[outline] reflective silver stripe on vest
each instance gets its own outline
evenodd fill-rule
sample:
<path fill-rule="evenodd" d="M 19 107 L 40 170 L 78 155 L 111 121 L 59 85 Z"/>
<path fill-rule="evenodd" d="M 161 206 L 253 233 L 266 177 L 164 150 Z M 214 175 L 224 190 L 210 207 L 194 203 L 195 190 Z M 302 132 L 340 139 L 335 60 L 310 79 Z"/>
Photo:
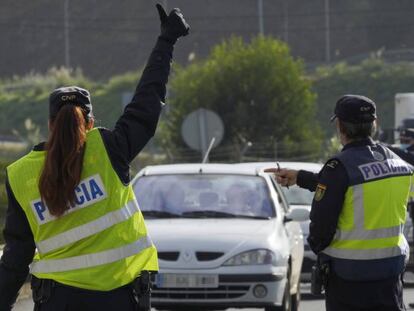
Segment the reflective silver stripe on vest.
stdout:
<path fill-rule="evenodd" d="M 78 269 L 89 268 L 114 262 L 137 254 L 153 245 L 149 236 L 146 236 L 130 244 L 117 248 L 101 252 L 85 255 L 78 256 L 62 259 L 42 260 L 33 262 L 30 267 L 30 273 L 48 273 L 69 271 Z"/>
<path fill-rule="evenodd" d="M 351 259 L 362 260 L 379 259 L 386 258 L 403 255 L 407 254 L 407 250 L 399 246 L 395 246 L 395 247 L 376 249 L 340 249 L 329 247 L 324 250 L 323 249 L 323 253 L 336 258 Z"/>
<path fill-rule="evenodd" d="M 403 224 L 398 226 L 380 229 L 364 230 L 359 229 L 355 229 L 350 231 L 337 229 L 335 237 L 336 240 L 368 240 L 384 238 L 395 237 L 399 236 L 403 230 Z"/>
<path fill-rule="evenodd" d="M 353 193 L 353 199 L 352 197 L 354 212 L 354 229 L 350 230 L 337 229 L 335 236 L 335 240 L 367 240 L 383 238 L 397 237 L 403 233 L 403 224 L 391 227 L 386 228 L 374 229 L 365 229 L 364 226 L 365 219 L 364 218 L 363 193 L 363 185 L 361 184 L 352 187 Z"/>
<path fill-rule="evenodd" d="M 352 187 L 353 191 L 353 196 L 354 218 L 354 225 L 355 229 L 360 230 L 364 230 L 364 216 L 363 195 L 363 185 L 361 184 Z"/>
<path fill-rule="evenodd" d="M 135 199 L 128 202 L 125 206 L 118 210 L 109 213 L 95 220 L 64 232 L 45 240 L 35 243 L 40 254 L 44 254 L 54 250 L 65 246 L 80 240 L 98 233 L 130 218 L 139 211 L 138 202 Z"/>
<path fill-rule="evenodd" d="M 364 228 L 365 217 L 364 213 L 363 194 L 363 185 L 361 184 L 352 187 L 353 195 L 352 202 L 354 210 L 354 228 L 350 230 L 337 229 L 334 240 L 340 241 L 353 240 L 373 240 L 381 238 L 402 237 L 403 241 L 402 245 L 388 248 L 360 249 L 338 248 L 328 247 L 322 252 L 336 258 L 351 259 L 362 260 L 379 259 L 403 255 L 408 255 L 408 245 L 402 234 L 403 232 L 403 224 L 392 227 L 368 230 Z"/>

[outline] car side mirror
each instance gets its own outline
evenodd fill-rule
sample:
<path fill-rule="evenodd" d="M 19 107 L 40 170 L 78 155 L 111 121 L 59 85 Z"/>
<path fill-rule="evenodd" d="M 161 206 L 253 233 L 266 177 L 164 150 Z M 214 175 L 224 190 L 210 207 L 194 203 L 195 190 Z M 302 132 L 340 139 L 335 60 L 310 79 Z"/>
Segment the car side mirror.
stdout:
<path fill-rule="evenodd" d="M 296 208 L 292 208 L 289 213 L 286 214 L 284 218 L 284 222 L 295 221 L 300 222 L 309 220 L 310 211 L 306 208 L 298 207 Z"/>

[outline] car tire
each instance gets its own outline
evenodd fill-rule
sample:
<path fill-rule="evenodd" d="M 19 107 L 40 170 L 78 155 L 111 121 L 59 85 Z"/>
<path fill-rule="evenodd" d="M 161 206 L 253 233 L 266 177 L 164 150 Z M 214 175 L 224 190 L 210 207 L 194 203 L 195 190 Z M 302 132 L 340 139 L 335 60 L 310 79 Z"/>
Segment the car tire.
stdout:
<path fill-rule="evenodd" d="M 291 278 L 290 271 L 290 266 L 287 274 L 287 278 L 284 291 L 283 300 L 282 306 L 270 306 L 265 308 L 265 311 L 293 311 L 292 306 L 292 296 L 290 294 L 290 276 Z"/>
<path fill-rule="evenodd" d="M 299 310 L 299 306 L 301 298 L 300 281 L 299 284 L 297 286 L 297 290 L 296 294 L 292 295 L 291 296 L 291 311 L 297 311 Z"/>

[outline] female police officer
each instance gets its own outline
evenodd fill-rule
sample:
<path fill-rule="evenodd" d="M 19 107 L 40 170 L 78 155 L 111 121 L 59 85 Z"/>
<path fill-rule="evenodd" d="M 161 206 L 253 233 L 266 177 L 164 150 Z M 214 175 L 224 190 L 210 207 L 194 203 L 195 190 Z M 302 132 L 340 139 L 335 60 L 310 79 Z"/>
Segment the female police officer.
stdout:
<path fill-rule="evenodd" d="M 31 152 L 8 167 L 7 191 L 9 202 L 4 233 L 6 244 L 0 264 L 0 310 L 10 310 L 28 273 L 28 267 L 31 262 L 32 283 L 36 310 L 135 310 L 136 304 L 132 286 L 143 270 L 158 270 L 156 250 L 150 239 L 129 182 L 129 164 L 154 134 L 165 95 L 165 86 L 169 75 L 173 46 L 179 37 L 187 35 L 189 28 L 179 10 L 175 8 L 168 16 L 161 6 L 157 5 L 161 21 L 161 33 L 132 99 L 112 131 L 93 127 L 92 107 L 89 92 L 78 87 L 63 87 L 52 92 L 49 101 L 49 137 L 47 142 L 36 146 Z M 36 247 L 37 253 L 33 260 Z"/>

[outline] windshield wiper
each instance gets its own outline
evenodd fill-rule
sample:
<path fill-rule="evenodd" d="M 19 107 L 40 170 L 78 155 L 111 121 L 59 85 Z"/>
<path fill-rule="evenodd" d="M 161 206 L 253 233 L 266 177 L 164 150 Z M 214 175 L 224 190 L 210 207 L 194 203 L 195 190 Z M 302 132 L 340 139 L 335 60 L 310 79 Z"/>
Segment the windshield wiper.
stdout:
<path fill-rule="evenodd" d="M 142 213 L 144 216 L 144 217 L 163 218 L 181 218 L 181 215 L 165 211 L 149 210 L 143 210 Z"/>
<path fill-rule="evenodd" d="M 241 214 L 241 215 L 238 214 L 234 214 L 234 217 L 237 218 L 242 218 L 255 219 L 264 220 L 268 220 L 272 217 L 268 216 L 263 216 L 249 215 L 245 215 Z"/>
<path fill-rule="evenodd" d="M 234 218 L 235 216 L 234 214 L 218 211 L 208 210 L 205 210 L 201 211 L 192 211 L 184 212 L 181 217 L 198 218 Z"/>

